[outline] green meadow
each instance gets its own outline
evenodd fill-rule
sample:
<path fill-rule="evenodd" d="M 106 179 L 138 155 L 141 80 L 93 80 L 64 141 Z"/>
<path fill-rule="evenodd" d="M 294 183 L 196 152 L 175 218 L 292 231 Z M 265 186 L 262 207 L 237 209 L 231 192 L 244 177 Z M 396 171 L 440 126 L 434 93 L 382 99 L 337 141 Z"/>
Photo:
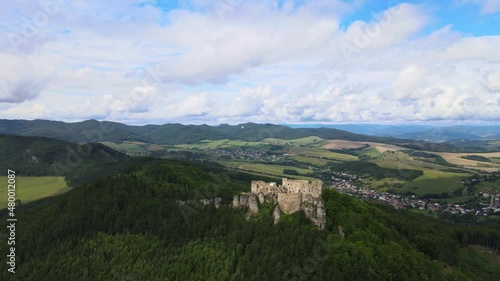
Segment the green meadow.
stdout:
<path fill-rule="evenodd" d="M 425 169 L 423 175 L 408 183 L 404 185 L 403 189 L 399 191 L 410 191 L 420 196 L 426 194 L 439 194 L 445 192 L 451 192 L 458 189 L 463 187 L 461 180 L 469 176 L 468 174 L 454 173 L 447 172 L 436 170 L 429 170 Z"/>
<path fill-rule="evenodd" d="M 47 197 L 49 197 L 64 193 L 70 190 L 65 181 L 64 177 L 56 177 L 48 176 L 46 177 L 16 177 L 16 199 L 20 199 L 24 203 L 30 202 Z M 7 199 L 8 191 L 8 178 L 3 175 L 0 179 L 0 209 L 3 209 L 7 207 L 8 197 Z"/>
<path fill-rule="evenodd" d="M 320 158 L 309 157 L 305 156 L 293 155 L 294 156 L 289 156 L 288 159 L 294 160 L 301 163 L 313 165 L 318 166 L 324 166 L 328 164 L 329 162 L 333 162 L 328 160 Z"/>
<path fill-rule="evenodd" d="M 319 148 L 303 147 L 291 147 L 290 149 L 292 153 L 297 155 L 313 157 L 320 158 L 336 160 L 341 161 L 357 161 L 358 157 L 356 156 L 345 154 L 333 152 L 328 150 Z"/>
<path fill-rule="evenodd" d="M 238 166 L 238 169 L 248 171 L 260 173 L 270 175 L 282 177 L 300 178 L 302 179 L 315 180 L 315 178 L 309 177 L 307 175 L 312 173 L 312 171 L 308 169 L 304 169 L 291 166 L 278 165 L 260 164 L 245 164 Z M 300 173 L 300 176 L 283 174 L 283 169 L 291 169 L 295 170 Z"/>

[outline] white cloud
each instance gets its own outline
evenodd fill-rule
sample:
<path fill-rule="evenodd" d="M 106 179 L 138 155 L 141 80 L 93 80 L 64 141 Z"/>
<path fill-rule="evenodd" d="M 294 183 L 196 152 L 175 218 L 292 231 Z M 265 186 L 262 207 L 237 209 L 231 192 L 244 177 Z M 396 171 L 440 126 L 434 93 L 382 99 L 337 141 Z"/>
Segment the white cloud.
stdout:
<path fill-rule="evenodd" d="M 2 62 L 2 66 L 0 69 L 0 102 L 11 103 L 19 103 L 28 100 L 35 99 L 45 87 L 53 70 L 53 66 L 46 60 L 44 58 L 36 57 L 29 58 L 25 57 L 0 53 L 0 61 Z"/>
<path fill-rule="evenodd" d="M 459 0 L 458 3 L 461 4 L 471 3 L 480 5 L 481 7 L 481 13 L 486 14 L 494 14 L 500 12 L 500 1 L 496 0 Z"/>
<path fill-rule="evenodd" d="M 499 100 L 500 80 L 500 35 L 478 37 L 462 35 L 451 24 L 430 32 L 436 22 L 425 6 L 403 3 L 374 15 L 371 19 L 358 20 L 347 26 L 341 25 L 344 17 L 362 6 L 364 1 L 312 1 L 299 5 L 289 1 L 280 8 L 272 1 L 237 1 L 221 16 L 209 0 L 192 0 L 184 6 L 196 5 L 199 9 L 181 9 L 165 12 L 151 5 L 142 6 L 136 0 L 118 1 L 79 0 L 70 2 L 60 8 L 39 33 L 20 48 L 20 53 L 13 53 L 7 36 L 0 36 L 0 108 L 0 118 L 41 118 L 71 120 L 94 118 L 133 122 L 205 122 L 209 123 L 253 121 L 262 122 L 371 122 L 424 120 L 500 120 Z M 30 18 L 42 8 L 29 1 L 9 1 L 0 13 L 0 33 L 6 30 L 20 33 L 23 24 L 22 16 Z M 476 0 L 486 12 L 496 11 L 493 2 Z"/>

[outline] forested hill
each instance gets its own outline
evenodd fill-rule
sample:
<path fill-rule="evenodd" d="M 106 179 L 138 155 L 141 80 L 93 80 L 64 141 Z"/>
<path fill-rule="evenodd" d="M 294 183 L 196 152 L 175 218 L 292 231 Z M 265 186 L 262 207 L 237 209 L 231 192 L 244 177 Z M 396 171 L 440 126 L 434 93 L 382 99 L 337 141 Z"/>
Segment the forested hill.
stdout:
<path fill-rule="evenodd" d="M 333 139 L 380 142 L 398 145 L 420 150 L 451 151 L 466 151 L 468 148 L 458 148 L 452 145 L 444 143 L 429 143 L 424 141 L 406 140 L 382 137 L 367 136 L 330 128 L 292 128 L 280 125 L 247 123 L 233 126 L 224 124 L 218 126 L 173 124 L 157 125 L 133 126 L 113 122 L 90 120 L 74 123 L 66 123 L 57 121 L 39 120 L 30 121 L 24 120 L 0 120 L 0 133 L 27 136 L 40 136 L 81 143 L 108 141 L 117 143 L 125 141 L 139 141 L 149 143 L 172 145 L 177 144 L 194 143 L 205 139 L 214 140 L 225 139 L 251 141 L 260 141 L 267 138 L 294 139 L 312 136 L 316 136 L 326 139 Z"/>
<path fill-rule="evenodd" d="M 498 261 L 481 252 L 481 248 L 469 246 L 469 241 L 499 241 L 499 230 L 451 225 L 422 216 L 396 211 L 390 207 L 371 205 L 331 190 L 325 190 L 323 196 L 327 213 L 327 228 L 320 232 L 308 222 L 302 211 L 288 216 L 282 214 L 282 221 L 273 226 L 272 207 L 261 204 L 259 216 L 245 222 L 245 210 L 226 207 L 178 205 L 175 200 L 214 198 L 221 195 L 224 204 L 229 204 L 232 195 L 247 189 L 253 176 L 215 167 L 171 161 L 151 160 L 112 177 L 94 182 L 71 191 L 37 207 L 32 205 L 18 208 L 16 275 L 8 273 L 5 262 L 0 265 L 2 280 L 93 280 L 218 280 L 336 280 L 390 281 L 419 280 L 475 280 L 479 281 L 498 280 L 500 269 Z M 7 241 L 5 234 L 1 231 L 0 240 Z M 0 214 L 0 220 L 6 220 L 5 215 Z"/>
<path fill-rule="evenodd" d="M 121 153 L 101 144 L 91 143 L 80 145 L 74 143 L 42 137 L 30 137 L 7 135 L 0 134 L 0 175 L 6 175 L 8 169 L 16 171 L 16 175 L 27 176 L 66 176 L 69 183 L 74 186 L 90 181 L 96 176 L 109 174 L 117 171 L 119 166 L 123 166 L 127 161 L 128 157 Z"/>
<path fill-rule="evenodd" d="M 44 120 L 0 120 L 0 133 L 4 133 L 28 136 L 41 136 L 75 142 L 111 141 L 116 142 L 135 140 L 159 144 L 180 144 L 197 142 L 206 139 L 216 140 L 221 139 L 239 139 L 247 141 L 260 141 L 266 138 L 275 138 L 292 139 L 316 135 L 324 138 L 354 140 L 379 140 L 379 138 L 360 135 L 336 129 L 294 129 L 280 125 L 248 123 L 232 126 L 223 124 L 219 126 L 171 124 L 159 125 L 131 126 L 119 123 L 112 122 L 91 120 L 74 123 L 68 123 Z"/>

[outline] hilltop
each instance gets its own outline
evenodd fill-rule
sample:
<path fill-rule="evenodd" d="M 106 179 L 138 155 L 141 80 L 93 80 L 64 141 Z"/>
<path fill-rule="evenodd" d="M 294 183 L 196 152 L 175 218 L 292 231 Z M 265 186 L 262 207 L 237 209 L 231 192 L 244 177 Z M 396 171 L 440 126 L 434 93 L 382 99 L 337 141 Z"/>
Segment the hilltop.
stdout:
<path fill-rule="evenodd" d="M 128 161 L 128 157 L 123 154 L 104 145 L 96 143 L 89 143 L 81 145 L 69 142 L 42 137 L 30 137 L 7 135 L 0 134 L 0 175 L 6 176 L 7 169 L 16 171 L 19 176 L 64 176 L 70 184 L 74 186 L 80 185 L 91 180 L 99 175 L 105 175 L 116 170 L 116 167 L 124 165 Z"/>
<path fill-rule="evenodd" d="M 319 231 L 307 221 L 302 210 L 291 215 L 282 214 L 282 220 L 274 226 L 271 207 L 261 204 L 259 214 L 247 222 L 244 217 L 246 210 L 229 208 L 232 196 L 249 189 L 249 183 L 255 176 L 197 163 L 187 163 L 176 161 L 150 160 L 106 179 L 98 180 L 70 191 L 44 204 L 18 208 L 18 264 L 15 275 L 5 275 L 4 280 L 275 280 L 440 280 L 495 280 L 500 273 L 498 262 L 467 246 L 482 241 L 481 246 L 500 239 L 498 230 L 448 224 L 418 215 L 396 211 L 388 207 L 369 204 L 331 190 L 325 190 L 322 195 L 327 213 L 325 230 Z M 209 199 L 221 197 L 221 207 L 185 204 L 181 206 L 177 204 L 178 200 Z M 0 219 L 5 219 L 5 213 L 0 213 Z M 4 273 L 6 264 L 0 266 Z"/>

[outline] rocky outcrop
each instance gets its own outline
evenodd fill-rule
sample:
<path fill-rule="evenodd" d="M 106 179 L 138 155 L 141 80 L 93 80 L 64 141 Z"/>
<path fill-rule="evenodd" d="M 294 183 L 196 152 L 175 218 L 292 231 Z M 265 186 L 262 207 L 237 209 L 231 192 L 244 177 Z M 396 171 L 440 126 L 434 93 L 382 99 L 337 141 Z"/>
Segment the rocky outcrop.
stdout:
<path fill-rule="evenodd" d="M 200 199 L 199 202 L 204 205 L 209 205 L 215 200 L 211 199 Z"/>
<path fill-rule="evenodd" d="M 237 195 L 233 197 L 233 201 L 232 206 L 233 208 L 237 208 L 248 207 L 249 209 L 245 216 L 246 220 L 248 220 L 252 217 L 257 214 L 259 210 L 257 200 L 261 201 L 261 197 L 254 194 L 248 193 L 242 193 L 244 194 Z"/>
<path fill-rule="evenodd" d="M 265 199 L 265 203 L 269 203 L 274 204 L 277 202 L 277 195 L 271 193 L 264 195 Z"/>
<path fill-rule="evenodd" d="M 265 199 L 264 194 L 260 192 L 259 194 L 258 192 L 258 197 L 259 201 L 261 204 L 265 203 Z"/>
<path fill-rule="evenodd" d="M 220 197 L 216 197 L 214 200 L 214 204 L 216 209 L 219 209 L 220 208 L 222 203 L 222 199 Z"/>
<path fill-rule="evenodd" d="M 240 207 L 244 206 L 248 206 L 248 200 L 251 195 L 252 194 L 248 194 L 244 193 L 246 194 L 241 194 L 239 198 L 239 203 Z"/>
<path fill-rule="evenodd" d="M 232 208 L 238 208 L 240 207 L 239 200 L 239 195 L 237 195 L 233 197 Z"/>
<path fill-rule="evenodd" d="M 256 198 L 256 196 L 252 194 L 248 197 L 248 205 L 249 209 L 252 214 L 257 214 L 259 210 Z"/>
<path fill-rule="evenodd" d="M 341 239 L 345 239 L 345 235 L 343 227 L 339 225 L 338 228 L 338 233 L 341 238 Z"/>
<path fill-rule="evenodd" d="M 176 200 L 177 205 L 179 206 L 183 206 L 187 204 L 196 205 L 201 205 L 199 204 L 206 206 L 213 204 L 214 204 L 215 208 L 219 209 L 222 205 L 222 199 L 223 198 L 217 197 L 213 199 L 194 199 L 185 201 L 183 200 Z"/>
<path fill-rule="evenodd" d="M 288 196 L 282 200 L 277 200 L 276 196 L 269 194 L 264 195 L 263 193 L 254 194 L 250 193 L 242 193 L 244 194 L 237 195 L 233 197 L 232 206 L 234 208 L 239 208 L 248 207 L 248 211 L 245 215 L 245 219 L 248 220 L 258 214 L 259 210 L 258 203 L 265 204 L 279 204 L 275 206 L 272 216 L 275 225 L 280 221 L 281 216 L 281 212 L 287 213 L 292 213 L 298 210 L 303 210 L 306 216 L 311 222 L 314 225 L 321 229 L 325 229 L 326 217 L 326 212 L 323 201 L 321 198 L 314 197 L 309 194 L 302 195 L 298 194 L 284 194 Z M 297 208 L 292 211 L 288 208 L 283 208 L 284 204 L 286 206 L 292 205 Z M 291 200 L 297 201 L 296 204 L 290 204 L 295 202 Z M 288 205 L 283 203 L 289 203 Z"/>
<path fill-rule="evenodd" d="M 317 224 L 318 228 L 322 230 L 325 228 L 326 224 L 326 211 L 325 207 L 324 208 L 323 204 L 317 206 Z"/>
<path fill-rule="evenodd" d="M 273 213 L 274 224 L 277 224 L 280 220 L 281 212 L 279 206 L 276 206 Z"/>
<path fill-rule="evenodd" d="M 302 203 L 301 208 L 304 212 L 307 218 L 316 226 L 320 229 L 324 229 L 326 222 L 326 210 L 323 203 L 322 199 L 319 198 L 314 200 L 308 201 Z"/>
<path fill-rule="evenodd" d="M 233 201 L 232 206 L 234 208 L 249 207 L 251 213 L 255 214 L 258 213 L 257 195 L 249 193 L 245 193 L 243 194 L 237 195 L 233 197 Z"/>

